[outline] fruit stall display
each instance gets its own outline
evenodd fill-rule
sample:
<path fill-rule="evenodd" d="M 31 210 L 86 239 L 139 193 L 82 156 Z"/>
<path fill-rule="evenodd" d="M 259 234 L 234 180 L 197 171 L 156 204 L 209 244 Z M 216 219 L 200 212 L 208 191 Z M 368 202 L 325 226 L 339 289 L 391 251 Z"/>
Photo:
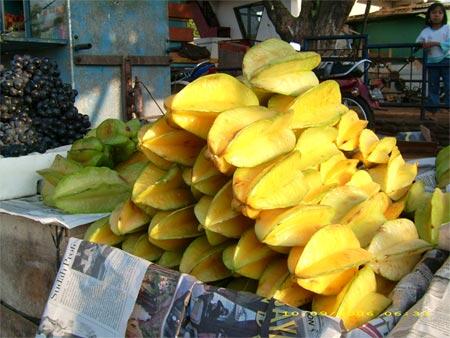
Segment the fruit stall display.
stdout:
<path fill-rule="evenodd" d="M 46 150 L 63 145 L 68 145 L 83 137 L 90 127 L 89 117 L 78 112 L 74 104 L 77 91 L 73 89 L 70 84 L 63 83 L 56 63 L 45 57 L 32 57 L 28 55 L 15 55 L 8 69 L 0 69 L 0 154 L 6 157 L 11 157 L 25 155 L 32 152 L 44 153 Z"/>
<path fill-rule="evenodd" d="M 425 192 L 421 181 L 415 181 L 418 165 L 405 162 L 392 137 L 379 138 L 356 113 L 342 105 L 339 87 L 335 81 L 318 82 L 312 70 L 320 63 L 320 56 L 312 52 L 299 53 L 283 41 L 271 39 L 252 47 L 243 59 L 243 77 L 239 79 L 220 73 L 201 77 L 165 101 L 167 114 L 151 124 L 140 125 L 138 121 L 107 120 L 72 145 L 67 158 L 57 156 L 52 166 L 39 172 L 44 179 L 42 194 L 45 203 L 69 213 L 112 212 L 110 216 L 91 224 L 85 236 L 86 240 L 120 247 L 124 250 L 158 264 L 190 274 L 202 281 L 254 292 L 264 297 L 273 297 L 288 304 L 341 318 L 347 330 L 359 326 L 379 314 L 390 304 L 389 293 L 400 279 L 412 270 L 423 254 L 437 243 L 439 226 L 449 220 L 449 195 L 436 188 L 433 193 Z M 440 177 L 448 179 L 448 159 L 447 167 L 439 169 Z"/>

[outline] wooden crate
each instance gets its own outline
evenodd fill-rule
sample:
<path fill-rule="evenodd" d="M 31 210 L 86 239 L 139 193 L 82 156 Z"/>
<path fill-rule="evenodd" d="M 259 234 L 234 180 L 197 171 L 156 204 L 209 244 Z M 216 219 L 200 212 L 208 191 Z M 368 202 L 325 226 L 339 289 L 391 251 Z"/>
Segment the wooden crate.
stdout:
<path fill-rule="evenodd" d="M 38 326 L 36 322 L 31 321 L 2 305 L 0 305 L 0 329 L 1 337 L 32 337 L 36 334 Z"/>
<path fill-rule="evenodd" d="M 412 159 L 428 157 L 436 157 L 438 150 L 438 144 L 434 142 L 423 142 L 401 141 L 397 141 L 397 145 L 402 155 L 406 159 Z"/>
<path fill-rule="evenodd" d="M 44 309 L 61 260 L 67 245 L 69 237 L 82 238 L 88 226 L 86 225 L 69 230 L 57 225 L 46 225 L 21 217 L 0 213 L 0 276 L 0 288 L 1 300 L 8 308 L 8 313 L 13 312 L 17 314 L 21 313 L 32 321 L 39 321 Z M 1 319 L 0 332 L 4 332 L 7 327 L 8 321 Z"/>

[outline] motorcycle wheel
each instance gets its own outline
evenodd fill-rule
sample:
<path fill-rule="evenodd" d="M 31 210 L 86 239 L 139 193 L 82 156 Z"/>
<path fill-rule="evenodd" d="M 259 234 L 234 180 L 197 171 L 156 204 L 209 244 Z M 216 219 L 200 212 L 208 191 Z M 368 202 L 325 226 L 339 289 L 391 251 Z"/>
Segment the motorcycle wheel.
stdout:
<path fill-rule="evenodd" d="M 354 110 L 357 114 L 360 119 L 368 121 L 368 126 L 369 130 L 374 128 L 374 117 L 372 109 L 366 101 L 360 97 L 354 96 L 348 93 L 343 93 L 342 98 L 342 103 L 350 109 Z"/>

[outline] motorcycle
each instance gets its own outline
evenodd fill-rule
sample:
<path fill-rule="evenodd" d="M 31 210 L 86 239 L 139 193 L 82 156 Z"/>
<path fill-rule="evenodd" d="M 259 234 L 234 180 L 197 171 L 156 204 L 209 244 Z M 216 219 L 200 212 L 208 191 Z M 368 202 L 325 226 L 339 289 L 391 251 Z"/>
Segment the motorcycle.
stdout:
<path fill-rule="evenodd" d="M 348 108 L 353 110 L 358 114 L 359 118 L 368 121 L 368 127 L 373 127 L 375 122 L 373 109 L 379 109 L 380 107 L 379 102 L 372 97 L 370 90 L 367 85 L 363 82 L 361 78 L 365 70 L 370 67 L 371 61 L 367 59 L 363 59 L 354 63 L 345 65 L 341 63 L 331 62 L 325 62 L 316 69 L 316 74 L 321 81 L 331 79 L 337 81 L 340 87 L 342 95 L 342 101 Z"/>
<path fill-rule="evenodd" d="M 171 80 L 171 90 L 172 94 L 176 93 L 191 82 L 200 77 L 208 74 L 217 73 L 216 65 L 207 60 L 197 63 L 193 68 L 186 68 L 178 72 L 173 72 Z"/>

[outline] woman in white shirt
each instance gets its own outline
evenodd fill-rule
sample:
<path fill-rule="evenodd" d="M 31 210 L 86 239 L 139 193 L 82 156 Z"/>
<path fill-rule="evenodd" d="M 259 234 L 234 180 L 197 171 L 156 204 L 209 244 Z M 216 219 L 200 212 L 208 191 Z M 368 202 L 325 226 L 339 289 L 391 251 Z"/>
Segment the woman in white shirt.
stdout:
<path fill-rule="evenodd" d="M 450 28 L 447 24 L 447 16 L 444 6 L 440 3 L 433 3 L 428 9 L 426 15 L 426 23 L 427 27 L 423 29 L 416 40 L 416 42 L 421 42 L 423 48 L 427 50 L 428 89 L 428 111 L 434 113 L 439 110 L 439 87 L 440 77 L 443 80 L 445 93 L 445 105 L 448 110 L 450 103 Z"/>

